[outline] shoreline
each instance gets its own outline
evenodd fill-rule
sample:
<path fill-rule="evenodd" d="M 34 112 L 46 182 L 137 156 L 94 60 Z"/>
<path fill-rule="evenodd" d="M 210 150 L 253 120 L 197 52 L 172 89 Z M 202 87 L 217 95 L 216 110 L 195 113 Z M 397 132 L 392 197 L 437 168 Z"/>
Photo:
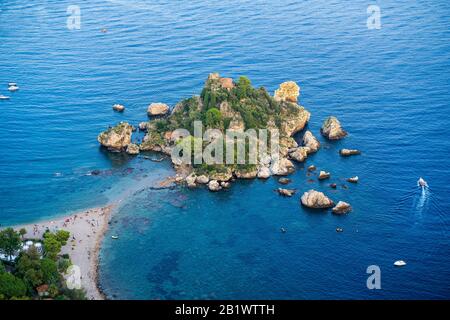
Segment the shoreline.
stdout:
<path fill-rule="evenodd" d="M 89 300 L 107 300 L 99 284 L 99 279 L 98 275 L 99 271 L 99 255 L 101 246 L 108 228 L 111 217 L 115 204 L 111 204 L 106 206 L 87 209 L 65 216 L 56 219 L 46 220 L 34 223 L 10 226 L 16 230 L 23 228 L 27 230 L 26 238 L 42 238 L 43 234 L 47 229 L 51 231 L 65 230 L 70 232 L 70 238 L 66 245 L 61 249 L 61 254 L 69 254 L 72 264 L 79 267 L 81 272 L 81 286 L 86 292 L 86 298 Z"/>

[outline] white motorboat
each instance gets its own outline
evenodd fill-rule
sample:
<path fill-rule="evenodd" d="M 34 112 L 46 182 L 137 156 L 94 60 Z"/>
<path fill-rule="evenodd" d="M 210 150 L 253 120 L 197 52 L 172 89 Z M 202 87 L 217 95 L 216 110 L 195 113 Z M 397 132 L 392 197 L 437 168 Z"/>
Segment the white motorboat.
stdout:
<path fill-rule="evenodd" d="M 116 240 L 120 237 L 119 236 L 115 235 L 114 235 L 110 237 L 113 239 Z"/>
<path fill-rule="evenodd" d="M 8 96 L 0 95 L 0 100 L 8 100 L 11 98 Z"/>
<path fill-rule="evenodd" d="M 426 181 L 425 181 L 421 176 L 417 182 L 417 185 L 421 187 L 428 187 L 428 185 Z"/>
<path fill-rule="evenodd" d="M 9 86 L 8 89 L 11 93 L 12 92 L 19 90 L 19 87 L 16 85 L 12 86 Z"/>
<path fill-rule="evenodd" d="M 406 265 L 406 262 L 402 260 L 398 260 L 394 262 L 394 265 L 398 267 L 401 267 Z"/>

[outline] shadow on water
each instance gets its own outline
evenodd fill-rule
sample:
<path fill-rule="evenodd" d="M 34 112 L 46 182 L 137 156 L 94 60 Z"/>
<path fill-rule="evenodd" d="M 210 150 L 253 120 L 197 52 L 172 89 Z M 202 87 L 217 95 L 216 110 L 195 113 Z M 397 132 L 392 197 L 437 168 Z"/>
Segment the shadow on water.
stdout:
<path fill-rule="evenodd" d="M 106 148 L 102 146 L 99 147 L 100 154 L 110 162 L 113 168 L 123 167 L 124 166 L 130 162 L 133 158 L 133 156 L 131 156 L 124 152 L 111 152 Z"/>

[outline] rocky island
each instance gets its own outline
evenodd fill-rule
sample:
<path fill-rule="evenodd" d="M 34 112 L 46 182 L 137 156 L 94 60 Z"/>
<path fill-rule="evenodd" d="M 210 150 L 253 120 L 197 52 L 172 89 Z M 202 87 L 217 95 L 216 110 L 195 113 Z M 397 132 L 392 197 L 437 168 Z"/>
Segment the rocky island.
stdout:
<path fill-rule="evenodd" d="M 102 146 L 113 152 L 125 152 L 132 156 L 147 151 L 162 153 L 170 156 L 177 175 L 172 178 L 172 182 L 183 183 L 191 189 L 202 185 L 215 192 L 230 187 L 230 183 L 236 179 L 266 179 L 272 176 L 287 176 L 295 171 L 294 162 L 304 162 L 310 154 L 320 151 L 321 144 L 311 131 L 305 131 L 299 145 L 292 136 L 304 129 L 310 119 L 310 112 L 299 104 L 300 88 L 295 82 L 289 81 L 282 83 L 272 97 L 264 87 L 254 88 L 247 77 L 241 77 L 236 81 L 230 78 L 223 78 L 217 73 L 213 73 L 208 76 L 201 94 L 181 101 L 171 110 L 169 106 L 163 103 L 151 103 L 146 111 L 151 120 L 142 122 L 136 127 L 146 134 L 140 143 L 132 143 L 132 136 L 136 129 L 127 122 L 122 122 L 98 135 L 98 140 Z M 312 209 L 325 209 L 334 207 L 334 202 L 323 193 L 310 189 L 301 196 L 301 204 Z M 347 134 L 336 117 L 330 116 L 323 122 L 321 133 L 327 140 L 336 140 L 344 138 Z M 340 201 L 332 212 L 342 214 L 350 211 L 350 204 Z M 217 153 L 228 152 L 232 154 L 232 162 L 217 160 Z M 358 149 L 341 149 L 340 156 L 360 154 Z M 281 195 L 291 197 L 296 190 L 278 188 L 277 192 Z M 265 135 L 250 135 L 249 132 L 266 129 L 270 142 L 264 141 Z M 331 178 L 331 173 L 320 169 L 318 181 Z M 238 142 L 242 142 L 243 162 L 238 160 L 239 149 Z M 257 150 L 254 161 L 250 161 L 252 148 Z M 205 154 L 207 150 L 214 163 L 202 161 L 208 158 Z M 290 180 L 282 177 L 279 182 L 286 185 Z M 316 171 L 315 165 L 309 165 L 308 172 Z M 194 154 L 185 155 L 186 150 L 190 151 L 194 150 Z M 348 182 L 357 182 L 357 178 L 349 178 Z M 331 183 L 330 187 L 336 189 L 336 183 Z M 198 131 L 207 133 L 198 137 Z M 225 135 L 224 141 L 216 139 Z M 277 146 L 274 153 L 272 146 Z M 181 129 L 185 134 L 180 134 Z"/>
<path fill-rule="evenodd" d="M 169 112 L 167 105 L 160 103 L 151 104 L 148 109 L 148 115 L 160 117 L 139 124 L 139 130 L 147 132 L 140 144 L 132 144 L 133 125 L 123 122 L 101 133 L 97 138 L 101 145 L 114 152 L 126 152 L 130 154 L 136 154 L 143 151 L 161 152 L 167 155 L 173 155 L 174 149 L 182 144 L 199 143 L 194 135 L 194 123 L 201 122 L 202 130 L 213 129 L 222 133 L 229 132 L 235 133 L 237 140 L 249 138 L 244 134 L 249 130 L 267 129 L 271 132 L 277 131 L 280 151 L 275 156 L 269 152 L 258 152 L 256 162 L 252 163 L 220 163 L 208 164 L 182 161 L 171 159 L 177 172 L 176 182 L 184 182 L 189 186 L 206 185 L 214 192 L 228 186 L 229 181 L 236 179 L 268 178 L 272 175 L 283 176 L 291 173 L 296 169 L 292 161 L 303 162 L 310 153 L 317 152 L 321 143 L 307 130 L 303 139 L 303 146 L 299 146 L 292 136 L 305 128 L 311 114 L 297 102 L 300 92 L 299 86 L 293 81 L 282 83 L 272 97 L 264 87 L 254 88 L 248 78 L 240 77 L 236 82 L 229 78 L 222 78 L 217 72 L 209 75 L 201 94 L 181 101 Z M 187 130 L 191 136 L 187 137 L 179 137 L 174 132 L 179 129 Z M 207 147 L 206 141 L 200 141 L 202 151 Z M 256 145 L 261 145 L 261 137 L 257 137 Z M 245 142 L 247 150 L 250 142 Z M 249 156 L 246 149 L 246 160 Z"/>

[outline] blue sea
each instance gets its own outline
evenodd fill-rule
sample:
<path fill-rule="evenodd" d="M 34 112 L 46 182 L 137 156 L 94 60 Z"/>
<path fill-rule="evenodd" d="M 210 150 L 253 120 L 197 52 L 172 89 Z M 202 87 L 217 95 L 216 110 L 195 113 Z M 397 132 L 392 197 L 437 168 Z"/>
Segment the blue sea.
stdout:
<path fill-rule="evenodd" d="M 450 7 L 447 1 L 322 1 L 202 0 L 190 1 L 160 0 L 36 1 L 4 0 L 0 2 L 0 94 L 9 95 L 11 100 L 0 101 L 0 224 L 4 226 L 56 217 L 82 209 L 120 201 L 100 254 L 100 284 L 110 299 L 450 299 L 450 138 Z M 108 153 L 100 149 L 95 137 L 109 125 L 125 120 L 135 124 L 146 119 L 146 107 L 154 101 L 174 105 L 181 99 L 199 93 L 209 72 L 218 72 L 227 77 L 249 76 L 255 86 L 264 86 L 272 93 L 282 81 L 295 80 L 301 87 L 300 103 L 312 113 L 308 127 L 317 137 L 323 120 L 330 115 L 338 116 L 350 136 L 332 143 L 321 138 L 322 149 L 298 167 L 290 187 L 298 189 L 293 198 L 281 198 L 273 190 L 280 186 L 275 179 L 237 182 L 229 190 L 218 193 L 180 188 L 157 190 L 150 188 L 173 172 L 169 162 L 154 163 L 143 158 Z M 348 201 L 354 208 L 346 217 L 306 210 L 299 205 L 300 194 L 312 188 L 323 191 L 336 201 Z M 366 288 L 367 267 L 374 264 L 381 268 L 381 290 L 370 290 Z M 368 4 L 378 5 L 381 10 L 381 29 L 367 29 Z M 80 6 L 80 30 L 67 29 L 68 8 L 71 4 Z M 333 175 L 329 182 L 319 182 L 304 169 L 311 163 Z M 360 148 L 362 156 L 340 158 L 339 148 Z M 428 181 L 430 189 L 424 192 L 415 185 L 420 175 Z M 127 106 L 123 115 L 110 109 L 115 102 Z M 17 82 L 21 90 L 11 93 L 7 91 L 7 82 Z M 360 183 L 348 185 L 345 178 L 358 175 Z M 392 262 L 403 259 L 408 265 L 397 269 Z M 339 184 L 335 191 L 328 187 L 331 181 Z M 91 170 L 102 170 L 99 176 L 90 175 Z M 116 233 L 120 240 L 110 239 Z"/>

